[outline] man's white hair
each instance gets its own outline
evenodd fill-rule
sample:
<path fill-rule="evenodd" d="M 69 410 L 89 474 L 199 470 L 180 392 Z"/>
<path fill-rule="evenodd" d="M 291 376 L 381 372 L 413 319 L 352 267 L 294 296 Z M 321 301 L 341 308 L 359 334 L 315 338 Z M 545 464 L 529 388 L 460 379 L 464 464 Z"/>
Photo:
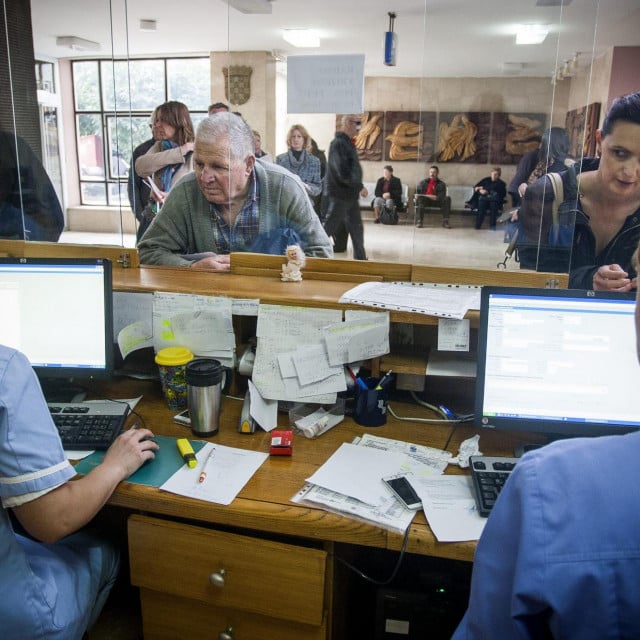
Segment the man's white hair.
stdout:
<path fill-rule="evenodd" d="M 243 161 L 249 156 L 254 155 L 255 149 L 253 131 L 245 120 L 241 117 L 229 112 L 219 112 L 204 118 L 199 125 L 196 134 L 196 144 L 200 142 L 214 145 L 220 139 L 227 139 L 228 143 L 230 159 L 237 162 Z"/>

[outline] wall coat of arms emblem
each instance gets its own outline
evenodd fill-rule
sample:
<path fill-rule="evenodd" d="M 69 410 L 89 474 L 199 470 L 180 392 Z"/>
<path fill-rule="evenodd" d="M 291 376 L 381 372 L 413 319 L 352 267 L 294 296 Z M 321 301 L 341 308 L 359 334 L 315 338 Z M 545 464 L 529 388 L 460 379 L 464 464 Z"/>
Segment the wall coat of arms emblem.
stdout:
<path fill-rule="evenodd" d="M 250 81 L 252 73 L 252 68 L 248 66 L 236 66 L 223 67 L 223 72 L 225 80 L 225 95 L 228 102 L 235 105 L 241 105 L 247 102 L 250 98 Z"/>

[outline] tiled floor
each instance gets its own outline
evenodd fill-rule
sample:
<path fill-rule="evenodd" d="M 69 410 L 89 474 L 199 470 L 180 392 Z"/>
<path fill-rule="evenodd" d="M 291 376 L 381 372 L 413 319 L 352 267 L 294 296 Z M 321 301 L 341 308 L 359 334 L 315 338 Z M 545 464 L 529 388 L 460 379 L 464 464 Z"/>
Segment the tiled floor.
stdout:
<path fill-rule="evenodd" d="M 406 213 L 398 226 L 389 226 L 373 223 L 371 212 L 363 211 L 365 231 L 365 247 L 370 260 L 390 262 L 408 262 L 441 266 L 470 267 L 494 269 L 504 258 L 504 253 L 507 245 L 503 243 L 503 229 L 499 226 L 497 231 L 490 231 L 486 227 L 478 231 L 473 228 L 473 218 L 468 214 L 452 214 L 451 219 L 452 229 L 444 229 L 441 225 L 442 219 L 438 213 L 428 214 L 425 218 L 423 228 L 419 229 L 414 226 L 410 215 Z M 67 231 L 62 234 L 60 241 L 87 244 L 109 244 L 135 247 L 135 236 L 131 234 L 99 234 Z M 335 255 L 340 258 L 351 258 L 351 247 L 349 243 L 348 252 Z M 511 259 L 507 265 L 507 269 L 517 269 L 518 265 Z"/>

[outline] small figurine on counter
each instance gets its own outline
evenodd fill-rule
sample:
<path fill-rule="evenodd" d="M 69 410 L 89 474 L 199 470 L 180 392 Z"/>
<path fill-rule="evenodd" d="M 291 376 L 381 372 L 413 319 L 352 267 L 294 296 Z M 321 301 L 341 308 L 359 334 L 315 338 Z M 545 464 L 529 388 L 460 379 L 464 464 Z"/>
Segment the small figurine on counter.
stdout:
<path fill-rule="evenodd" d="M 306 260 L 304 253 L 299 245 L 289 245 L 286 249 L 285 255 L 288 261 L 287 264 L 283 264 L 282 266 L 281 281 L 302 281 L 302 276 L 301 269 L 304 267 Z"/>

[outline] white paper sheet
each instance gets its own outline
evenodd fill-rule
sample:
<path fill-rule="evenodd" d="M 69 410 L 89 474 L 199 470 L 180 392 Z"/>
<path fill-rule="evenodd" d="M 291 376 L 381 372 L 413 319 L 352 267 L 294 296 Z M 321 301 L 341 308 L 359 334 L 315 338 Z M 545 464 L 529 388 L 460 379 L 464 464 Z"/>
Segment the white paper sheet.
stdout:
<path fill-rule="evenodd" d="M 265 400 L 260 394 L 258 390 L 249 378 L 248 385 L 250 396 L 250 415 L 264 431 L 271 431 L 277 427 L 277 422 L 278 400 Z"/>
<path fill-rule="evenodd" d="M 480 309 L 480 287 L 472 285 L 402 282 L 387 283 L 383 282 L 368 282 L 360 284 L 348 291 L 340 298 L 340 302 L 370 306 L 376 308 L 421 313 L 440 317 L 462 319 L 469 309 Z"/>
<path fill-rule="evenodd" d="M 257 346 L 252 378 L 261 395 L 267 399 L 312 402 L 323 404 L 335 403 L 336 391 L 331 385 L 328 389 L 311 382 L 306 389 L 294 378 L 282 378 L 279 361 L 279 354 L 295 352 L 299 346 L 305 346 L 320 343 L 322 327 L 341 320 L 341 310 L 291 307 L 272 305 L 260 305 L 257 327 Z"/>
<path fill-rule="evenodd" d="M 207 443 L 196 455 L 198 462 L 198 467 L 190 468 L 185 464 L 166 482 L 159 488 L 172 493 L 207 501 L 227 505 L 231 503 L 269 455 L 265 453 L 245 450 Z M 207 475 L 204 482 L 198 482 L 204 464 L 213 448 L 215 457 L 206 463 Z"/>
<path fill-rule="evenodd" d="M 117 342 L 123 359 L 127 357 L 132 352 L 140 349 L 153 346 L 153 334 L 150 323 L 143 321 L 139 321 L 124 328 L 118 333 Z"/>
<path fill-rule="evenodd" d="M 388 490 L 382 481 L 383 477 L 403 472 L 412 471 L 418 475 L 426 472 L 423 465 L 401 453 L 360 446 L 344 442 L 340 447 L 307 481 L 332 491 L 338 492 L 373 506 L 381 505 L 388 496 Z"/>
<path fill-rule="evenodd" d="M 153 302 L 153 340 L 156 351 L 167 346 L 183 346 L 189 348 L 195 355 L 213 357 L 224 360 L 223 364 L 229 364 L 228 360 L 232 358 L 235 347 L 235 340 L 232 322 L 232 299 L 223 297 L 160 292 L 155 292 Z"/>
<path fill-rule="evenodd" d="M 438 351 L 460 351 L 469 352 L 470 327 L 470 323 L 469 319 L 455 320 L 456 319 L 441 318 L 438 322 Z"/>
<path fill-rule="evenodd" d="M 370 312 L 367 316 L 332 324 L 323 329 L 323 335 L 330 364 L 335 365 L 369 359 L 389 353 L 389 313 Z"/>
<path fill-rule="evenodd" d="M 443 542 L 452 542 L 478 540 L 488 519 L 479 516 L 472 490 L 472 481 L 469 476 L 453 475 L 441 475 L 437 476 L 418 478 L 411 477 L 410 482 L 421 499 L 427 521 L 438 541 Z"/>

